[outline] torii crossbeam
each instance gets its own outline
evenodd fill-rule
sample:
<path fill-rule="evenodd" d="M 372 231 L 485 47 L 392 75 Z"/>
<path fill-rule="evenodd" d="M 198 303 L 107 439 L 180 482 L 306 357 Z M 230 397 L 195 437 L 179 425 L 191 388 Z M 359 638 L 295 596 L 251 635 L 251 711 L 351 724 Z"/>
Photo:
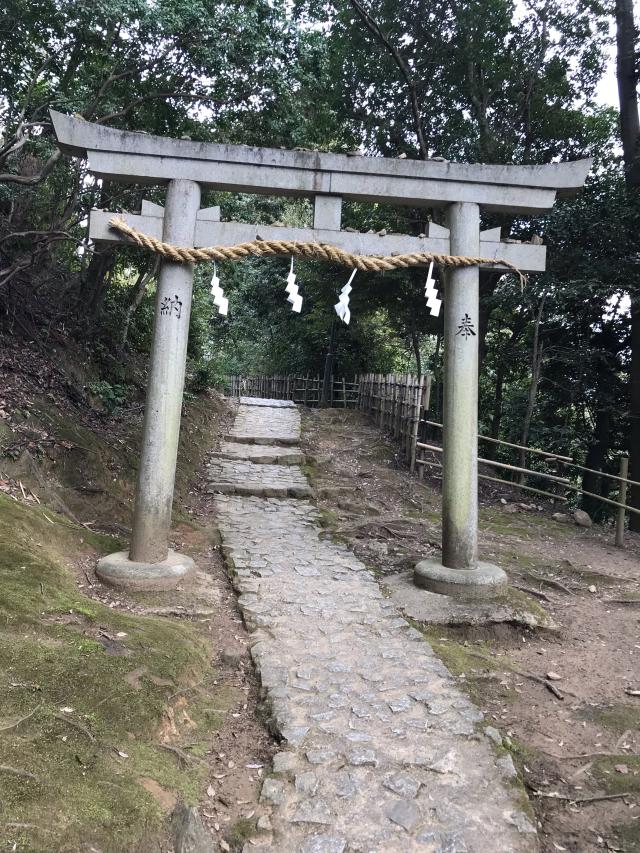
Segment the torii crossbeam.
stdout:
<path fill-rule="evenodd" d="M 541 166 L 508 166 L 391 159 L 194 142 L 117 130 L 51 111 L 57 142 L 64 152 L 87 160 L 89 170 L 98 176 L 126 183 L 168 186 L 165 208 L 144 201 L 140 214 L 126 214 L 126 221 L 138 230 L 178 246 L 232 245 L 257 239 L 309 241 L 332 244 L 353 253 L 385 255 L 420 252 L 504 259 L 526 272 L 545 270 L 545 246 L 501 241 L 499 229 L 480 231 L 480 209 L 524 216 L 549 211 L 557 197 L 573 194 L 583 185 L 591 165 L 591 160 Z M 194 570 L 191 560 L 168 550 L 193 278 L 193 267 L 164 261 L 160 272 L 131 549 L 102 559 L 97 572 L 106 582 L 132 588 L 170 588 Z M 442 562 L 422 561 L 415 569 L 417 585 L 441 592 L 466 591 L 475 594 L 504 585 L 507 576 L 496 566 L 477 562 L 477 435 L 479 268 L 468 267 L 448 271 L 445 277 Z M 291 228 L 220 221 L 219 208 L 200 209 L 201 187 L 219 190 L 312 198 L 314 202 L 314 228 Z M 360 234 L 341 230 L 341 199 L 446 209 L 448 228 L 431 224 L 425 236 Z M 91 211 L 90 235 L 94 240 L 123 241 L 108 225 L 111 212 Z"/>

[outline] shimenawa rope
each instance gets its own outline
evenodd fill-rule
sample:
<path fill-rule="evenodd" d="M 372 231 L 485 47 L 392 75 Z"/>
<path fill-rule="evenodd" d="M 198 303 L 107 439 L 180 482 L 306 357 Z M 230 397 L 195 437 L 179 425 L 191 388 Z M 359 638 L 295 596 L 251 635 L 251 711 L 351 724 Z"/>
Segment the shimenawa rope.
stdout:
<path fill-rule="evenodd" d="M 114 217 L 109 220 L 110 227 L 129 238 L 134 243 L 171 261 L 181 263 L 191 263 L 217 261 L 236 261 L 251 256 L 264 256 L 291 255 L 301 257 L 312 257 L 364 271 L 380 272 L 428 264 L 432 261 L 441 267 L 460 268 L 484 264 L 499 265 L 518 276 L 522 286 L 526 281 L 524 274 L 508 260 L 482 257 L 445 255 L 429 252 L 411 253 L 387 256 L 357 255 L 328 244 L 309 242 L 278 240 L 257 240 L 232 246 L 225 246 L 198 248 L 179 247 L 163 242 L 141 232 L 126 223 L 122 218 Z"/>

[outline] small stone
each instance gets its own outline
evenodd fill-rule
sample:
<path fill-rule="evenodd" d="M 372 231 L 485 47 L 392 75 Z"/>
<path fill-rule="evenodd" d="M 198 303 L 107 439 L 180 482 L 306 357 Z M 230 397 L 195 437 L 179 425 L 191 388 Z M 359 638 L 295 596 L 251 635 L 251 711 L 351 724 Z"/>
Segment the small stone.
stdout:
<path fill-rule="evenodd" d="M 397 699 L 393 699 L 388 702 L 390 708 L 393 713 L 399 713 L 409 709 L 412 703 L 410 698 L 406 696 Z"/>
<path fill-rule="evenodd" d="M 172 817 L 174 840 L 174 853 L 215 853 L 215 848 L 212 839 L 206 831 L 196 808 L 180 804 L 174 811 Z"/>
<path fill-rule="evenodd" d="M 573 518 L 576 525 L 585 528 L 589 528 L 592 526 L 592 522 L 591 518 L 587 512 L 580 509 L 576 509 L 573 514 Z"/>
<path fill-rule="evenodd" d="M 369 708 L 365 706 L 354 705 L 351 710 L 354 715 L 359 718 L 364 719 L 369 719 L 371 716 Z"/>
<path fill-rule="evenodd" d="M 587 588 L 590 593 L 594 594 L 597 592 L 597 588 L 595 585 L 591 585 Z"/>
<path fill-rule="evenodd" d="M 420 812 L 417 806 L 413 801 L 405 800 L 398 800 L 385 810 L 385 814 L 391 821 L 397 824 L 409 832 L 413 829 L 420 819 Z"/>
<path fill-rule="evenodd" d="M 309 727 L 301 726 L 290 726 L 282 729 L 282 736 L 290 745 L 295 746 L 301 742 L 309 731 Z"/>
<path fill-rule="evenodd" d="M 264 832 L 272 832 L 272 825 L 269 817 L 265 815 L 262 816 L 257 819 L 257 829 Z"/>
<path fill-rule="evenodd" d="M 377 232 L 378 236 L 386 236 L 387 232 L 387 229 L 383 229 L 385 228 L 381 229 Z"/>
<path fill-rule="evenodd" d="M 221 659 L 223 663 L 238 668 L 244 659 L 246 654 L 244 649 L 239 649 L 228 647 L 221 652 Z"/>
<path fill-rule="evenodd" d="M 420 783 L 412 777 L 407 774 L 399 773 L 393 773 L 386 775 L 383 781 L 384 787 L 401 796 L 407 798 L 414 798 L 417 794 L 420 788 Z"/>
<path fill-rule="evenodd" d="M 498 746 L 502 746 L 502 737 L 499 731 L 495 728 L 491 726 L 487 726 L 484 731 L 485 735 L 495 744 Z"/>
<path fill-rule="evenodd" d="M 353 778 L 349 773 L 342 773 L 336 774 L 335 781 L 335 789 L 337 797 L 345 798 L 351 796 L 356 793 L 357 787 Z"/>
<path fill-rule="evenodd" d="M 353 766 L 363 766 L 368 765 L 373 766 L 377 766 L 378 762 L 375 752 L 371 749 L 356 749 L 347 754 L 346 758 L 348 763 Z"/>
<path fill-rule="evenodd" d="M 627 765 L 625 764 L 618 764 L 614 766 L 615 771 L 621 774 L 626 775 L 629 773 L 629 769 Z"/>
<path fill-rule="evenodd" d="M 317 749 L 315 750 L 310 750 L 306 752 L 306 757 L 309 762 L 316 765 L 329 763 L 336 758 L 336 754 L 334 751 L 327 749 Z"/>
<path fill-rule="evenodd" d="M 548 680 L 555 681 L 561 680 L 562 676 L 559 674 L 553 671 L 549 671 L 546 676 Z"/>
<path fill-rule="evenodd" d="M 427 765 L 427 768 L 435 772 L 444 774 L 454 771 L 456 755 L 454 751 L 450 750 L 444 755 Z"/>
<path fill-rule="evenodd" d="M 521 834 L 528 834 L 536 832 L 535 828 L 531 823 L 523 812 L 512 812 L 507 818 L 507 822 L 515 826 Z"/>
<path fill-rule="evenodd" d="M 330 824 L 333 820 L 330 809 L 326 802 L 319 800 L 312 800 L 301 803 L 291 819 L 292 823 Z"/>
<path fill-rule="evenodd" d="M 299 849 L 301 853 L 343 853 L 346 848 L 346 839 L 336 836 L 324 834 L 319 834 L 306 839 Z"/>
<path fill-rule="evenodd" d="M 570 517 L 567 513 L 557 512 L 552 514 L 552 519 L 560 523 L 567 523 L 570 521 Z"/>
<path fill-rule="evenodd" d="M 293 753 L 281 752 L 273 756 L 273 770 L 277 773 L 286 773 L 292 771 L 296 763 L 296 758 Z"/>
<path fill-rule="evenodd" d="M 264 781 L 260 796 L 260 802 L 270 802 L 276 805 L 280 805 L 284 802 L 285 796 L 284 786 L 283 782 L 272 778 L 269 778 Z"/>
<path fill-rule="evenodd" d="M 318 779 L 315 773 L 308 771 L 295 776 L 295 787 L 298 792 L 313 796 L 316 794 L 318 787 Z"/>
<path fill-rule="evenodd" d="M 497 760 L 496 764 L 500 769 L 505 777 L 509 779 L 513 779 L 517 777 L 517 771 L 514 765 L 511 755 L 505 755 Z"/>
<path fill-rule="evenodd" d="M 440 848 L 438 853 L 468 853 L 468 848 L 463 838 L 454 832 L 443 832 L 440 839 Z"/>
<path fill-rule="evenodd" d="M 362 743 L 371 742 L 372 738 L 369 734 L 364 732 L 358 731 L 349 731 L 344 735 L 345 739 L 351 742 Z"/>

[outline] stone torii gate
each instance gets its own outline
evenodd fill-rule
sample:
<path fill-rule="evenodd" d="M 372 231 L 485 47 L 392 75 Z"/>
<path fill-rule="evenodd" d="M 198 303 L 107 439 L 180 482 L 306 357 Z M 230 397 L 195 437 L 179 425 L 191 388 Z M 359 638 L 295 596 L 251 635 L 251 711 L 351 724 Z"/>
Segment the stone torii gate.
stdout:
<path fill-rule="evenodd" d="M 311 241 L 330 244 L 355 254 L 380 255 L 427 252 L 505 259 L 523 271 L 545 270 L 545 246 L 500 241 L 500 229 L 480 230 L 480 209 L 522 216 L 549 211 L 557 196 L 571 195 L 582 186 L 592 163 L 588 160 L 541 166 L 511 166 L 404 160 L 194 142 L 117 130 L 51 111 L 54 128 L 61 151 L 87 160 L 89 170 L 97 176 L 127 183 L 167 186 L 165 208 L 143 201 L 140 214 L 126 214 L 126 222 L 146 234 L 181 247 L 228 246 L 257 239 Z M 112 584 L 137 588 L 172 588 L 194 570 L 193 561 L 168 549 L 193 280 L 193 266 L 163 260 L 158 282 L 154 330 L 134 519 L 130 550 L 101 559 L 98 576 Z M 440 592 L 465 591 L 475 595 L 506 583 L 503 570 L 477 561 L 477 436 L 479 269 L 475 266 L 446 271 L 444 291 L 444 375 L 442 539 L 442 562 L 422 561 L 415 569 L 415 584 Z M 291 228 L 220 221 L 219 208 L 199 209 L 201 188 L 313 198 L 314 228 Z M 446 209 L 448 228 L 430 223 L 425 236 L 361 234 L 341 230 L 341 199 Z M 107 224 L 113 213 L 95 210 L 90 215 L 90 237 L 97 241 L 124 242 Z M 484 268 L 505 269 L 499 263 Z"/>

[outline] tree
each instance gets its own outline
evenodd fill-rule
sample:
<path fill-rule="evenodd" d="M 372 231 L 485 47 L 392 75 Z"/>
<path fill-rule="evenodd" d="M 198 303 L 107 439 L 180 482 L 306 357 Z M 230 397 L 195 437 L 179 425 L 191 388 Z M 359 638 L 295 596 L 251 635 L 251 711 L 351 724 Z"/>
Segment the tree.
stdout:
<path fill-rule="evenodd" d="M 139 265 L 141 255 L 108 247 L 78 256 L 75 248 L 85 234 L 85 216 L 91 206 L 135 209 L 143 194 L 143 189 L 98 182 L 86 175 L 81 163 L 64 163 L 54 142 L 48 112 L 50 107 L 77 114 L 86 119 L 139 131 L 200 139 L 235 139 L 246 124 L 246 135 L 280 144 L 299 112 L 291 109 L 291 93 L 307 86 L 321 46 L 317 33 L 303 33 L 287 16 L 285 4 L 259 0 L 239 5 L 199 0 L 97 0 L 9 0 L 0 11 L 0 39 L 3 61 L 0 70 L 0 123 L 3 133 L 0 149 L 0 295 L 7 317 L 29 326 L 30 335 L 44 324 L 99 315 L 107 286 L 124 266 Z M 139 270 L 144 276 L 146 258 Z"/>
<path fill-rule="evenodd" d="M 637 39 L 632 0 L 616 0 L 617 75 L 620 107 L 620 129 L 623 148 L 625 181 L 631 206 L 640 204 L 640 127 L 637 90 L 638 78 L 636 43 Z M 630 459 L 630 478 L 640 482 L 640 284 L 636 257 L 629 283 L 631 307 L 631 363 L 629 387 L 630 419 L 629 439 Z M 632 486 L 630 490 L 630 505 L 640 509 L 640 486 Z M 640 531 L 640 516 L 631 513 L 629 528 Z"/>

